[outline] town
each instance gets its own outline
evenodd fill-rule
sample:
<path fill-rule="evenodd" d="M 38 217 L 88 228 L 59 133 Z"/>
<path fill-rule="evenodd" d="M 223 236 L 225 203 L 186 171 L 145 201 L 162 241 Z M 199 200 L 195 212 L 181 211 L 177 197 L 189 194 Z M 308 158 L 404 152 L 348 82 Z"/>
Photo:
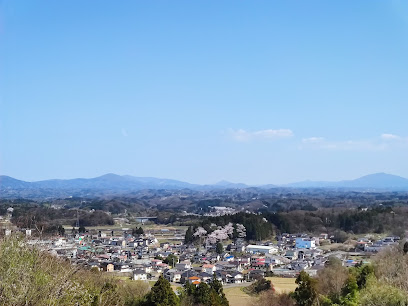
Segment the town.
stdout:
<path fill-rule="evenodd" d="M 26 236 L 26 244 L 37 246 L 53 255 L 69 260 L 71 264 L 135 280 L 156 281 L 160 275 L 176 286 L 187 283 L 197 285 L 201 282 L 209 283 L 214 276 L 225 286 L 243 286 L 249 282 L 272 276 L 277 277 L 296 278 L 300 271 L 305 271 L 311 276 L 316 276 L 318 271 L 324 268 L 330 257 L 336 257 L 341 261 L 343 266 L 350 267 L 362 262 L 366 263 L 370 256 L 390 246 L 398 244 L 400 237 L 388 237 L 375 241 L 367 237 L 360 237 L 352 245 L 334 243 L 329 235 L 324 233 L 316 237 L 305 234 L 294 234 L 284 233 L 275 237 L 274 241 L 266 241 L 262 243 L 250 244 L 245 240 L 245 228 L 240 224 L 228 224 L 224 227 L 212 225 L 217 228 L 209 235 L 204 228 L 199 227 L 193 235 L 200 238 L 201 243 L 189 244 L 184 243 L 185 230 L 165 227 L 160 228 L 148 221 L 133 229 L 127 228 L 76 229 L 74 228 L 62 235 L 50 236 L 42 239 L 32 236 L 33 230 L 14 230 Z M 238 238 L 232 239 L 233 229 L 238 230 Z M 12 230 L 6 228 L 5 236 L 13 235 Z M 332 244 L 336 248 L 329 248 Z"/>

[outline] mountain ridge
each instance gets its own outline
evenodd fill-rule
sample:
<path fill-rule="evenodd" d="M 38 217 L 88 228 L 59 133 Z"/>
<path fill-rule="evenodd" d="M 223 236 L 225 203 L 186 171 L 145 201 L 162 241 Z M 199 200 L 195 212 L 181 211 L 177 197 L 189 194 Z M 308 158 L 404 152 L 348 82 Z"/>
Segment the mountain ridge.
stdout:
<path fill-rule="evenodd" d="M 282 185 L 275 185 L 269 184 L 253 186 L 242 183 L 234 183 L 223 180 L 215 184 L 205 185 L 193 184 L 186 182 L 177 180 L 151 177 L 139 177 L 128 175 L 119 175 L 112 173 L 108 173 L 97 177 L 91 178 L 57 179 L 53 179 L 30 182 L 19 180 L 9 176 L 4 175 L 0 175 L 0 190 L 22 190 L 26 189 L 33 190 L 103 190 L 136 191 L 146 189 L 169 189 L 173 190 L 180 189 L 233 189 L 258 188 L 266 189 L 273 188 L 337 188 L 360 189 L 399 190 L 408 190 L 408 179 L 400 176 L 384 173 L 376 173 L 363 176 L 353 180 L 331 181 L 311 181 L 309 180 Z"/>

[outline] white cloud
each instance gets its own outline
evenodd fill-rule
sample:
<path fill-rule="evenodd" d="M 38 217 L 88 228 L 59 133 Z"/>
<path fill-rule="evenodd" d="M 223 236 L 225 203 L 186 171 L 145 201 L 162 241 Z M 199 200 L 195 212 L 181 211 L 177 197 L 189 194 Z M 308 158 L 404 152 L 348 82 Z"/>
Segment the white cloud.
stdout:
<path fill-rule="evenodd" d="M 401 138 L 400 136 L 392 134 L 387 133 L 383 133 L 382 135 L 381 133 L 381 139 L 386 140 L 397 140 Z"/>
<path fill-rule="evenodd" d="M 228 131 L 232 138 L 237 141 L 241 141 L 243 142 L 252 140 L 257 139 L 270 140 L 274 140 L 284 138 L 288 138 L 294 136 L 294 134 L 292 130 L 288 129 L 269 129 L 254 131 L 247 131 L 243 129 L 233 130 L 235 129 L 231 129 Z"/>
<path fill-rule="evenodd" d="M 304 144 L 311 143 L 320 143 L 324 141 L 325 139 L 322 137 L 311 137 L 309 138 L 304 138 L 302 139 L 302 143 L 306 143 Z"/>

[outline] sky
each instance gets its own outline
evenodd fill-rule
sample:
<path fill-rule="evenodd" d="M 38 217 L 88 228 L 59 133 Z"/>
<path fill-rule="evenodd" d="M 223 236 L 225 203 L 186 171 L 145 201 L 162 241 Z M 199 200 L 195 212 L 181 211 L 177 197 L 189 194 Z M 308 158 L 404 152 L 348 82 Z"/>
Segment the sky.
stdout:
<path fill-rule="evenodd" d="M 208 184 L 223 180 L 253 184 L 280 184 L 305 180 L 332 180 L 351 179 L 371 173 L 385 172 L 408 177 L 408 1 L 256 1 L 182 1 L 0 0 L 0 174 L 30 181 L 57 178 L 94 177 L 108 173 L 178 179 L 192 183 Z"/>

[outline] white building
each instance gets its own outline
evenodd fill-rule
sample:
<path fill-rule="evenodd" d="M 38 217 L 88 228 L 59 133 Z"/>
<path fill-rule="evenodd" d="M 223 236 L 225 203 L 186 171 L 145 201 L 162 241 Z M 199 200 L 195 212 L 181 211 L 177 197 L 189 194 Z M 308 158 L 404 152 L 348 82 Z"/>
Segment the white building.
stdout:
<path fill-rule="evenodd" d="M 266 254 L 273 254 L 278 253 L 278 248 L 274 246 L 253 245 L 252 245 L 248 245 L 245 250 L 249 253 L 253 254 L 257 253 Z"/>
<path fill-rule="evenodd" d="M 314 240 L 307 238 L 296 238 L 296 248 L 303 249 L 312 249 L 316 248 L 315 240 Z"/>
<path fill-rule="evenodd" d="M 136 270 L 134 271 L 133 272 L 133 280 L 147 280 L 147 273 L 145 271 L 141 270 Z"/>

